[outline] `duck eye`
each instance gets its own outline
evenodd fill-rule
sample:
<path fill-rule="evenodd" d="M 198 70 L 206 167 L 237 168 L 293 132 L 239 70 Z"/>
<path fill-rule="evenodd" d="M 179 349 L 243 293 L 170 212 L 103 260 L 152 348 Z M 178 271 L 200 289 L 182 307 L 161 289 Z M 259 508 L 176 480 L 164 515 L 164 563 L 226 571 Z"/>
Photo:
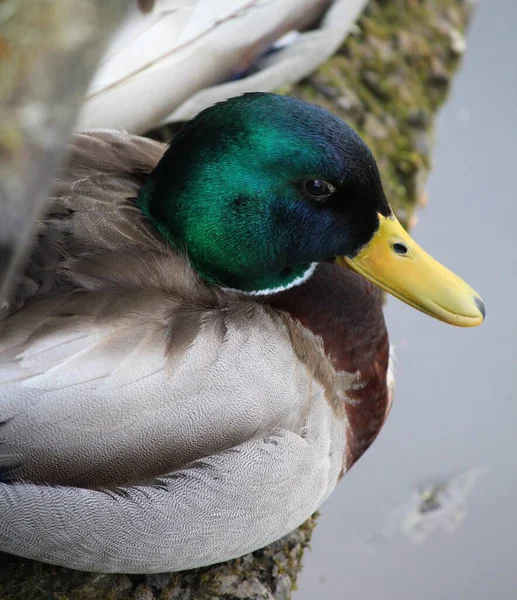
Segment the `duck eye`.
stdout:
<path fill-rule="evenodd" d="M 321 180 L 315 179 L 317 180 L 307 180 L 302 183 L 302 188 L 306 195 L 312 198 L 322 200 L 329 196 L 335 191 L 335 187 L 327 182 Z"/>

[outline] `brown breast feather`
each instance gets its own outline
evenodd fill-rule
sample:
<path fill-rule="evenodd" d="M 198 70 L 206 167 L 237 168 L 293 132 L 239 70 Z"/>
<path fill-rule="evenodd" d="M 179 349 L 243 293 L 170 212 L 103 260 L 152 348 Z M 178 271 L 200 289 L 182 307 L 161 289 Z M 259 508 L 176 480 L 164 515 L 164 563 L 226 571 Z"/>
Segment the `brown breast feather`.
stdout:
<path fill-rule="evenodd" d="M 343 465 L 347 470 L 356 462 L 376 438 L 386 418 L 390 403 L 387 385 L 387 373 L 389 358 L 389 342 L 383 314 L 381 292 L 368 281 L 351 271 L 330 263 L 319 265 L 313 277 L 303 284 L 269 298 L 268 302 L 275 308 L 284 311 L 292 318 L 291 333 L 295 348 L 311 370 L 327 389 L 329 401 L 339 410 L 344 409 L 347 419 L 347 453 Z M 323 366 L 317 352 L 307 352 L 307 337 L 299 329 L 308 330 L 319 339 L 335 377 L 329 376 L 328 367 Z"/>

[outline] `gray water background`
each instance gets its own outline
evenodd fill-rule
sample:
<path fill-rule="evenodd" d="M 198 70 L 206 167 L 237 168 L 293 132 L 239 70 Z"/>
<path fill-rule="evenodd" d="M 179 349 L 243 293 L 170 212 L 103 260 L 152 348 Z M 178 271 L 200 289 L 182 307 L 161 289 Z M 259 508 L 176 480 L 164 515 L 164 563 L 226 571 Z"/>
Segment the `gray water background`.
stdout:
<path fill-rule="evenodd" d="M 415 600 L 517 600 L 517 134 L 517 0 L 485 0 L 479 3 L 469 34 L 467 52 L 449 98 L 437 122 L 434 167 L 428 185 L 429 207 L 420 212 L 420 223 L 413 231 L 414 238 L 431 254 L 461 276 L 481 294 L 488 308 L 484 326 L 464 331 L 440 323 L 391 298 L 385 311 L 391 339 L 397 351 L 397 388 L 393 410 L 379 438 L 324 504 L 293 600 Z M 463 488 L 465 517 L 450 533 L 440 526 L 417 546 L 401 530 L 418 490 L 432 484 L 448 482 L 459 474 L 484 468 L 470 491 Z M 452 521 L 459 504 L 443 511 Z"/>

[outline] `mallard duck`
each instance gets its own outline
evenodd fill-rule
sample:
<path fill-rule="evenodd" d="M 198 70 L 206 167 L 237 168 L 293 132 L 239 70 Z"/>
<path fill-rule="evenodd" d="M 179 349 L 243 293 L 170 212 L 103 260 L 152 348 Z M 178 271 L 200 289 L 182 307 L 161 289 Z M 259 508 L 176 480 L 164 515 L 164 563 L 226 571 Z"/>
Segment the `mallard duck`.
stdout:
<path fill-rule="evenodd" d="M 78 120 L 78 130 L 96 127 L 118 128 L 133 133 L 143 133 L 164 122 L 189 120 L 201 110 L 218 101 L 250 91 L 272 91 L 301 79 L 313 71 L 336 51 L 364 7 L 366 0 L 157 0 L 149 2 L 140 2 L 140 7 L 148 9 L 144 14 L 133 1 L 133 10 L 114 37 L 90 86 Z"/>
<path fill-rule="evenodd" d="M 142 573 L 189 569 L 238 557 L 278 539 L 310 517 L 377 436 L 390 408 L 389 349 L 379 287 L 442 321 L 461 326 L 479 325 L 485 315 L 482 301 L 473 289 L 422 251 L 398 223 L 386 199 L 375 160 L 361 138 L 339 118 L 320 108 L 289 97 L 255 92 L 210 107 L 186 124 L 168 148 L 156 141 L 112 131 L 94 131 L 77 135 L 71 145 L 69 163 L 54 187 L 52 198 L 37 232 L 37 244 L 0 325 L 0 551 L 87 571 Z"/>

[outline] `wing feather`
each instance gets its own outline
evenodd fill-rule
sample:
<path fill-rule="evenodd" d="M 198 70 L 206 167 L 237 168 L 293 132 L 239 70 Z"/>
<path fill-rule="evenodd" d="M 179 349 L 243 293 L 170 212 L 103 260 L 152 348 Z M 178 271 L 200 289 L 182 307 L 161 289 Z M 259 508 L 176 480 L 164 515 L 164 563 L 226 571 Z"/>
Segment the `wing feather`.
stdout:
<path fill-rule="evenodd" d="M 208 457 L 160 480 L 157 485 L 125 489 L 119 495 L 74 487 L 55 486 L 51 487 L 26 484 L 0 484 L 0 547 L 7 552 L 87 571 L 145 573 L 184 570 L 234 558 L 265 546 L 299 525 L 316 510 L 336 484 L 339 473 L 339 461 L 332 461 L 332 455 L 343 451 L 343 436 L 327 434 L 332 431 L 329 404 L 315 402 L 313 410 L 328 414 L 313 419 L 321 424 L 321 429 L 312 432 L 313 437 L 305 438 L 285 429 L 274 430 L 269 437 L 246 442 L 229 451 Z"/>

